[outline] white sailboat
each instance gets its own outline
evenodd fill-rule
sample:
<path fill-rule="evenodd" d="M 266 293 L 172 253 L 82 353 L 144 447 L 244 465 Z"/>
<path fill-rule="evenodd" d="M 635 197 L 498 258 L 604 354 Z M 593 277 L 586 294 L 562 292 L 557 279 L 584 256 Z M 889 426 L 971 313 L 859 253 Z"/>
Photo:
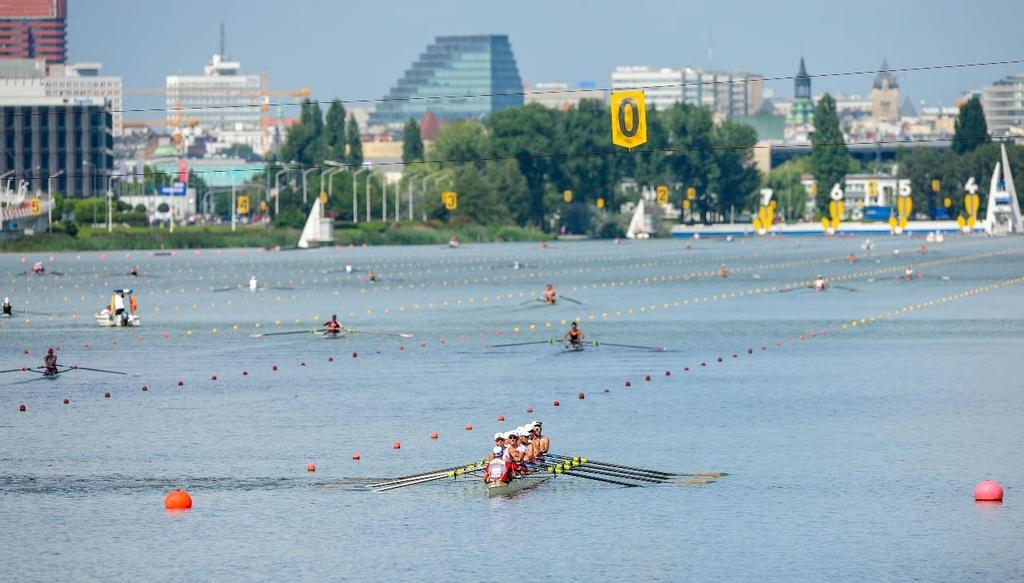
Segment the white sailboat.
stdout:
<path fill-rule="evenodd" d="M 637 204 L 626 232 L 626 238 L 631 239 L 648 239 L 650 236 L 645 227 L 645 202 L 642 197 Z"/>
<path fill-rule="evenodd" d="M 1024 225 L 1013 179 L 1006 152 L 1005 145 L 1001 145 L 1001 162 L 997 162 L 992 175 L 986 212 L 985 228 L 990 233 L 995 234 L 1020 233 L 1024 232 Z"/>
<path fill-rule="evenodd" d="M 331 219 L 323 217 L 323 210 L 321 199 L 317 197 L 314 202 L 306 221 L 299 240 L 297 246 L 302 249 L 317 247 L 322 243 L 333 241 L 333 227 Z"/>

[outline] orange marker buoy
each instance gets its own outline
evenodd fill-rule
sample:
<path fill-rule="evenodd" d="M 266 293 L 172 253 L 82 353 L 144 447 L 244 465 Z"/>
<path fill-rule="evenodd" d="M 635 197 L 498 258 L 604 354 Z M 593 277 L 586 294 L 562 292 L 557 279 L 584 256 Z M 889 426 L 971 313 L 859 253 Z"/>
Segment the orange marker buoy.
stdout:
<path fill-rule="evenodd" d="M 217 375 L 215 374 L 211 376 L 211 381 L 217 381 Z"/>
<path fill-rule="evenodd" d="M 651 375 L 645 375 L 645 380 L 646 382 L 650 382 L 652 380 Z"/>
<path fill-rule="evenodd" d="M 684 367 L 684 372 L 689 372 L 690 370 L 690 368 L 688 367 Z"/>
<path fill-rule="evenodd" d="M 275 364 L 276 365 L 272 365 L 272 371 L 276 371 L 275 372 L 278 370 L 278 366 Z"/>
<path fill-rule="evenodd" d="M 666 376 L 671 376 L 671 371 L 667 370 L 666 370 L 664 374 Z"/>
<path fill-rule="evenodd" d="M 244 370 L 242 372 L 242 376 L 248 376 L 248 372 Z"/>
<path fill-rule="evenodd" d="M 352 352 L 352 358 L 357 358 L 358 355 L 357 352 Z"/>
<path fill-rule="evenodd" d="M 583 392 L 579 392 L 578 394 L 578 398 L 579 400 L 583 400 L 585 399 L 585 395 Z"/>
<path fill-rule="evenodd" d="M 306 363 L 304 362 L 300 362 L 300 366 L 303 367 L 307 366 L 306 365 Z"/>
<path fill-rule="evenodd" d="M 25 404 L 20 404 L 19 407 L 19 411 L 22 412 L 26 412 L 27 408 Z"/>
<path fill-rule="evenodd" d="M 70 400 L 68 398 L 64 398 L 63 400 L 63 404 L 66 405 L 70 404 Z"/>
<path fill-rule="evenodd" d="M 749 353 L 747 354 L 753 354 L 753 350 L 752 348 L 748 348 L 747 352 Z"/>
<path fill-rule="evenodd" d="M 722 357 L 718 357 L 716 361 L 720 363 L 723 362 L 723 358 Z"/>
<path fill-rule="evenodd" d="M 430 437 L 430 439 L 435 440 L 437 440 L 439 437 L 438 432 L 431 432 Z"/>
<path fill-rule="evenodd" d="M 148 387 L 149 386 L 143 385 L 141 388 L 141 389 L 143 392 L 147 392 L 149 390 Z"/>
<path fill-rule="evenodd" d="M 1003 500 L 1003 490 L 999 482 L 994 480 L 986 480 L 977 484 L 974 491 L 975 501 L 981 501 L 994 502 Z"/>
<path fill-rule="evenodd" d="M 473 429 L 473 428 L 472 424 L 466 424 L 463 428 L 467 431 L 472 431 Z"/>
<path fill-rule="evenodd" d="M 505 416 L 503 415 L 499 415 L 498 414 L 497 419 L 500 422 L 504 422 L 505 420 Z"/>
<path fill-rule="evenodd" d="M 184 384 L 183 380 L 178 380 L 177 382 L 177 386 L 179 387 L 183 387 L 184 385 Z"/>
<path fill-rule="evenodd" d="M 108 391 L 104 393 L 104 398 L 111 398 L 111 393 Z"/>
<path fill-rule="evenodd" d="M 526 410 L 527 413 L 533 413 L 534 411 L 534 409 L 532 407 L 528 407 Z"/>
<path fill-rule="evenodd" d="M 316 467 L 315 463 L 310 462 L 307 466 L 307 472 L 316 472 Z"/>
<path fill-rule="evenodd" d="M 358 461 L 361 459 L 361 455 L 357 452 L 352 455 L 352 460 L 354 461 Z"/>
<path fill-rule="evenodd" d="M 552 405 L 555 407 L 559 407 L 560 406 L 560 402 L 556 400 L 557 401 L 553 401 Z"/>
<path fill-rule="evenodd" d="M 186 491 L 180 489 L 171 491 L 165 498 L 165 509 L 170 510 L 187 510 L 192 508 L 192 499 L 189 493 Z"/>
<path fill-rule="evenodd" d="M 332 357 L 328 357 L 328 362 L 334 362 L 334 358 Z"/>
<path fill-rule="evenodd" d="M 625 387 L 631 387 L 631 381 L 627 380 L 624 384 Z"/>
<path fill-rule="evenodd" d="M 394 441 L 392 445 L 392 449 L 397 450 L 401 449 L 401 445 L 399 441 Z"/>

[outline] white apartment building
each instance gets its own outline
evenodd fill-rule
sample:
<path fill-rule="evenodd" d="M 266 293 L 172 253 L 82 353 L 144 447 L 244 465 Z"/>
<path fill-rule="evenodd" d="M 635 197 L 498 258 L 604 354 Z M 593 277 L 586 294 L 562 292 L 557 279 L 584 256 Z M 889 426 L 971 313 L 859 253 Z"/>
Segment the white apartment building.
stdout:
<path fill-rule="evenodd" d="M 206 132 L 216 137 L 222 145 L 243 144 L 252 146 L 257 153 L 265 153 L 268 147 L 266 138 L 268 134 L 261 126 L 262 83 L 259 75 L 245 75 L 240 73 L 241 67 L 240 62 L 227 60 L 223 55 L 214 54 L 201 75 L 172 75 L 166 77 L 166 100 L 168 128 L 173 132 L 182 124 L 195 120 L 199 124 L 192 130 L 196 133 Z"/>
<path fill-rule="evenodd" d="M 1024 73 L 1010 76 L 982 88 L 982 104 L 989 132 L 992 136 L 1019 135 L 1024 134 Z"/>
<path fill-rule="evenodd" d="M 643 66 L 617 67 L 612 74 L 612 90 L 619 91 L 642 89 L 645 93 L 647 103 L 655 105 L 660 111 L 680 102 L 705 107 L 721 117 L 743 116 L 757 114 L 764 101 L 763 75 L 739 72 L 707 71 L 690 68 L 663 68 L 659 69 Z"/>

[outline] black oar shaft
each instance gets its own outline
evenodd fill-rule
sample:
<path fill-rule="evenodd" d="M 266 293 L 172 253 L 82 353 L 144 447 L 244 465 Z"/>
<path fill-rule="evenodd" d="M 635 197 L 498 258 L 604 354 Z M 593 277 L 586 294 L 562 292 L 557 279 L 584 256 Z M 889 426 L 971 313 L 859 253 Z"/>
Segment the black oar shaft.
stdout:
<path fill-rule="evenodd" d="M 69 369 L 77 369 L 105 373 L 111 374 L 126 375 L 126 372 L 116 371 L 101 369 L 78 366 L 69 367 Z"/>
<path fill-rule="evenodd" d="M 644 475 L 623 470 L 616 470 L 608 468 L 600 468 L 586 464 L 581 464 L 564 471 L 577 471 L 588 472 L 620 478 L 655 483 L 662 483 L 670 479 L 666 477 L 657 477 L 649 475 Z"/>
<path fill-rule="evenodd" d="M 585 463 L 605 466 L 615 468 L 645 472 L 653 474 L 671 477 L 681 475 L 676 473 L 663 472 L 642 468 L 609 463 L 587 458 Z M 577 458 L 554 454 L 548 454 L 549 457 L 571 461 Z"/>
<path fill-rule="evenodd" d="M 565 475 L 598 481 L 628 487 L 639 487 L 639 485 L 634 483 L 630 483 L 607 479 L 581 473 L 577 473 L 575 469 L 574 470 L 562 471 L 560 475 Z"/>

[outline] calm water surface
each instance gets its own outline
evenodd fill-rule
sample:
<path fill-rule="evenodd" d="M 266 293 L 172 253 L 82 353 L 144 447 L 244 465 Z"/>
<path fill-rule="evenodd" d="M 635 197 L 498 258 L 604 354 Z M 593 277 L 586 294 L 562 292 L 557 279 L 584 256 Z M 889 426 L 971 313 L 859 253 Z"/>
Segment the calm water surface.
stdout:
<path fill-rule="evenodd" d="M 677 242 L 516 244 L 319 250 L 306 252 L 182 251 L 173 256 L 115 253 L 0 256 L 0 295 L 11 295 L 16 307 L 46 314 L 0 321 L 0 369 L 39 365 L 47 346 L 59 346 L 62 363 L 131 372 L 125 377 L 76 370 L 50 382 L 22 373 L 0 374 L 0 536 L 5 580 L 523 580 L 923 580 L 1009 580 L 1024 577 L 1024 518 L 1018 496 L 1024 473 L 1020 354 L 1024 354 L 1024 284 L 991 287 L 1024 275 L 1024 240 L 952 238 L 919 254 L 920 240 L 882 239 L 868 252 L 854 239 Z M 730 473 L 714 482 L 627 488 L 564 476 L 512 498 L 487 500 L 476 480 L 448 481 L 377 494 L 360 489 L 361 478 L 402 475 L 468 462 L 486 454 L 491 433 L 541 418 L 557 452 L 667 471 Z M 144 325 L 137 329 L 99 329 L 90 317 L 119 285 L 136 289 Z M 569 355 L 546 344 L 496 349 L 487 345 L 560 337 L 575 317 L 592 340 L 667 348 L 657 352 L 605 346 Z M 416 334 L 413 340 L 360 334 L 329 341 L 310 335 L 251 338 L 252 333 L 315 328 L 334 312 L 349 327 Z M 974 504 L 972 486 L 986 477 L 1001 480 L 1008 500 L 998 507 Z M 189 489 L 196 505 L 185 514 L 168 514 L 161 505 L 167 490 Z M 530 302 L 548 281 L 584 305 Z M 776 291 L 821 274 L 850 289 Z M 37 259 L 64 276 L 19 276 Z M 237 288 L 252 275 L 273 289 L 253 294 Z M 909 262 L 925 277 L 910 282 L 894 279 Z M 370 267 L 382 274 L 380 283 L 364 281 Z M 507 553 L 518 546 L 524 560 L 508 562 Z M 722 263 L 732 271 L 727 280 L 716 276 Z M 134 263 L 146 277 L 124 276 Z"/>

